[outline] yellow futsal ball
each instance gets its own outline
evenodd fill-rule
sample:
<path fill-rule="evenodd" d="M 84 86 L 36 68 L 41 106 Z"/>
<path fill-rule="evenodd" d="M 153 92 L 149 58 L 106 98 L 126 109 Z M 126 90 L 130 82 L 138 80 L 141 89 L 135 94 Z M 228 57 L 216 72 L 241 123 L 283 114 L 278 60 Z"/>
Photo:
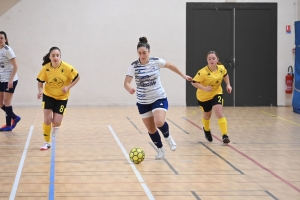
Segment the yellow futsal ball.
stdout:
<path fill-rule="evenodd" d="M 132 148 L 129 154 L 130 159 L 133 163 L 137 164 L 143 161 L 145 157 L 145 155 L 144 151 L 140 148 L 136 147 L 138 148 Z"/>

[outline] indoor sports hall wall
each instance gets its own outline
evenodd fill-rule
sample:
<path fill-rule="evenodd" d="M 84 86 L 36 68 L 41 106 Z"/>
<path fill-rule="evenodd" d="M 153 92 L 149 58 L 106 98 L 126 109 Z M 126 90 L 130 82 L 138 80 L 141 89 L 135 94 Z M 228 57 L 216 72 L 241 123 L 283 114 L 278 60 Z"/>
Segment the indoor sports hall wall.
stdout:
<path fill-rule="evenodd" d="M 71 64 L 79 71 L 81 78 L 80 82 L 71 90 L 69 105 L 135 105 L 135 96 L 128 93 L 123 87 L 124 77 L 131 62 L 137 59 L 136 48 L 139 36 L 147 36 L 151 47 L 151 55 L 160 57 L 176 65 L 180 70 L 185 71 L 186 48 L 186 2 L 206 2 L 208 1 L 158 0 L 145 1 L 139 0 L 118 0 L 114 1 L 100 0 L 54 0 L 50 1 L 30 0 L 15 1 L 13 6 L 10 0 L 1 0 L 1 8 L 8 8 L 0 13 L 0 29 L 8 34 L 9 44 L 15 51 L 19 68 L 18 72 L 19 82 L 13 101 L 13 105 L 40 105 L 40 100 L 37 99 L 37 84 L 36 77 L 41 67 L 42 58 L 52 46 L 58 46 L 62 52 L 62 60 Z M 297 16 L 298 0 L 246 1 L 241 0 L 231 1 L 209 1 L 213 2 L 278 2 L 278 82 L 277 86 L 278 90 L 278 105 L 291 105 L 292 96 L 285 96 L 285 77 L 288 66 L 294 64 L 292 49 L 294 45 L 294 31 L 293 27 L 294 21 L 299 19 Z M 164 68 L 161 72 L 161 78 L 171 105 L 185 105 L 185 82 L 181 77 Z M 290 35 L 285 32 L 286 25 L 292 25 L 292 31 Z"/>

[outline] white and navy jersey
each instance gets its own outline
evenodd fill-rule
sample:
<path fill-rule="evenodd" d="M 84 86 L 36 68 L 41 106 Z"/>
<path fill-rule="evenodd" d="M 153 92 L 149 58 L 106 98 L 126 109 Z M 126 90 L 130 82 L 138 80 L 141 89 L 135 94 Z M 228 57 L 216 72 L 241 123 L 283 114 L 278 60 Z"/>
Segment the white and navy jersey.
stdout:
<path fill-rule="evenodd" d="M 136 92 L 137 98 L 137 102 L 141 104 L 150 104 L 154 102 L 159 99 L 166 98 L 166 94 L 164 89 L 161 84 L 160 77 L 160 68 L 164 67 L 166 65 L 166 61 L 160 58 L 152 57 L 150 57 L 148 63 L 144 65 L 142 65 L 139 61 L 139 60 L 134 61 L 129 68 L 127 75 L 135 78 L 136 86 L 137 84 Z"/>
<path fill-rule="evenodd" d="M 5 45 L 1 50 L 0 48 L 0 81 L 3 82 L 8 82 L 9 79 L 11 75 L 13 68 L 13 66 L 10 61 L 11 59 L 15 58 L 15 56 L 14 52 L 9 46 Z M 17 74 L 16 74 L 13 80 L 13 81 L 18 80 Z"/>

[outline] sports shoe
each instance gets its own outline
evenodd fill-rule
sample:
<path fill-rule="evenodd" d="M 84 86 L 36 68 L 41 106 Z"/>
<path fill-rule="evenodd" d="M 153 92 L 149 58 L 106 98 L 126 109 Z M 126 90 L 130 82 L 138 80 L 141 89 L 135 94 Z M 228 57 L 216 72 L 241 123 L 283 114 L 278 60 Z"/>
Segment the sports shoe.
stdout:
<path fill-rule="evenodd" d="M 20 116 L 16 116 L 16 118 L 14 119 L 12 119 L 12 129 L 14 129 L 19 121 L 21 120 L 21 117 Z"/>
<path fill-rule="evenodd" d="M 230 140 L 228 136 L 227 135 L 223 135 L 222 137 L 224 145 L 225 144 L 231 143 L 230 142 Z"/>
<path fill-rule="evenodd" d="M 59 131 L 59 127 L 57 127 L 53 126 L 52 129 L 52 135 L 54 138 Z"/>
<path fill-rule="evenodd" d="M 163 159 L 165 154 L 166 149 L 165 151 L 164 147 L 160 147 L 162 148 L 158 148 L 158 155 L 154 157 L 156 158 L 154 159 Z"/>
<path fill-rule="evenodd" d="M 1 132 L 6 131 L 12 131 L 12 127 L 10 126 L 4 125 L 0 128 L 0 131 L 3 131 Z"/>
<path fill-rule="evenodd" d="M 204 127 L 203 126 L 204 135 L 205 133 L 205 138 L 210 142 L 214 141 L 213 140 L 210 129 L 209 131 L 205 131 Z"/>
<path fill-rule="evenodd" d="M 176 143 L 170 135 L 169 136 L 168 138 L 165 138 L 165 140 L 168 144 L 170 148 L 170 150 L 175 151 L 177 147 L 177 144 Z"/>
<path fill-rule="evenodd" d="M 52 146 L 48 143 L 46 141 L 43 145 L 43 146 L 40 147 L 40 150 L 46 150 L 50 148 Z"/>

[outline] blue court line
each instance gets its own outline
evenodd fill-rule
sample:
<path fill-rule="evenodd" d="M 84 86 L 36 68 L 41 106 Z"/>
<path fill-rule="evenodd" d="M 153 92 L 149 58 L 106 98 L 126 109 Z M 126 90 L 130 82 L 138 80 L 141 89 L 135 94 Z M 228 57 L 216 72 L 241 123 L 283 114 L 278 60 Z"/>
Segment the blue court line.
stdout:
<path fill-rule="evenodd" d="M 48 200 L 54 200 L 55 198 L 55 184 L 54 186 L 55 182 L 55 153 L 56 145 L 56 141 L 55 137 L 52 137 L 52 142 L 51 153 L 50 170 L 50 177 L 49 192 L 49 196 Z"/>

